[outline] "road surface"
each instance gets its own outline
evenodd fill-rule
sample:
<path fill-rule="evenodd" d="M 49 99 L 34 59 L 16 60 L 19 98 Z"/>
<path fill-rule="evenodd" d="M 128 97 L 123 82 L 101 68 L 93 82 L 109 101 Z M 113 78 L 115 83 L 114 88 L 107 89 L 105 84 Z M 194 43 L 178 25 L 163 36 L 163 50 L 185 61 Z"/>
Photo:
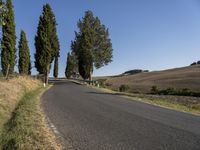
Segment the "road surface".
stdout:
<path fill-rule="evenodd" d="M 69 149 L 82 150 L 200 150 L 200 117 L 193 115 L 163 108 L 151 105 L 136 101 L 126 99 L 116 95 L 102 92 L 82 85 L 79 85 L 69 81 L 56 81 L 54 86 L 43 95 L 42 100 L 42 105 L 47 116 L 57 129 L 60 136 L 62 136 L 66 145 L 72 145 L 67 148 Z"/>

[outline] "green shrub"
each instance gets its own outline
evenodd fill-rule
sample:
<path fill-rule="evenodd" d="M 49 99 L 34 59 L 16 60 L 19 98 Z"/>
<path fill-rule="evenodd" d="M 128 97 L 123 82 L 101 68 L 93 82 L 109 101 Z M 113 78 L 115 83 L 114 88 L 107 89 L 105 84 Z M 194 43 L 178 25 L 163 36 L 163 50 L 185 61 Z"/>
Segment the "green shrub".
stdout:
<path fill-rule="evenodd" d="M 119 89 L 120 92 L 125 92 L 129 91 L 130 88 L 129 85 L 126 85 L 124 84 L 120 86 Z"/>
<path fill-rule="evenodd" d="M 193 96 L 194 91 L 193 93 L 190 89 L 187 88 L 185 88 L 181 90 L 176 94 L 183 96 Z"/>
<path fill-rule="evenodd" d="M 173 88 L 169 88 L 159 91 L 159 94 L 168 95 L 172 95 L 176 94 L 176 90 Z"/>
<path fill-rule="evenodd" d="M 151 94 L 158 94 L 159 91 L 157 85 L 156 87 L 155 85 L 151 87 Z"/>
<path fill-rule="evenodd" d="M 152 86 L 151 90 L 151 94 L 167 95 L 172 95 L 183 96 L 187 96 L 200 97 L 200 92 L 196 92 L 191 90 L 187 88 L 181 89 L 182 90 L 177 90 L 173 88 L 170 88 L 159 90 L 157 86 Z"/>

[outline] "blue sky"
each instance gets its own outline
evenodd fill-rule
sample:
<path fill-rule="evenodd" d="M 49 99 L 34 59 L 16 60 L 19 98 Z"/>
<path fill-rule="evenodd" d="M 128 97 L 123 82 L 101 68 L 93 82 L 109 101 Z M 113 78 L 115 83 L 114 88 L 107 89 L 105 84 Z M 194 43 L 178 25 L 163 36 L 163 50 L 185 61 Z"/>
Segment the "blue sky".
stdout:
<path fill-rule="evenodd" d="M 106 25 L 109 29 L 110 35 L 113 45 L 113 62 L 107 66 L 94 71 L 94 76 L 119 74 L 130 69 L 134 69 L 138 68 L 150 70 L 160 70 L 169 68 L 185 66 L 188 65 L 194 61 L 200 60 L 200 0 L 13 0 L 15 15 L 17 37 L 17 44 L 18 42 L 21 28 L 26 31 L 33 62 L 35 50 L 34 43 L 34 38 L 36 33 L 39 17 L 42 12 L 42 8 L 43 4 L 48 3 L 51 5 L 56 17 L 58 25 L 57 27 L 59 39 L 61 47 L 59 65 L 59 76 L 64 76 L 64 72 L 66 65 L 66 58 L 67 54 L 70 50 L 70 43 L 74 38 L 74 31 L 78 29 L 76 26 L 78 19 L 82 18 L 86 10 L 92 10 L 95 16 L 99 17 L 102 23 Z M 35 68 L 32 73 L 36 73 Z"/>

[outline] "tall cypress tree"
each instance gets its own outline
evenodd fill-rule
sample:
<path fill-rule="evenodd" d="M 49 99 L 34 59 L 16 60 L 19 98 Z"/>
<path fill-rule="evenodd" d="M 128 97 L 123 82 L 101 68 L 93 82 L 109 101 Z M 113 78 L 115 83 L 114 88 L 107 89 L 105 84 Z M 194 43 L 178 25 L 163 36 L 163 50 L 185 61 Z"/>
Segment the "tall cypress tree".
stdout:
<path fill-rule="evenodd" d="M 4 19 L 5 24 L 2 29 L 3 36 L 2 41 L 2 46 L 1 61 L 2 71 L 4 75 L 7 78 L 9 74 L 12 74 L 14 70 L 14 67 L 16 63 L 16 46 L 15 48 L 16 42 L 15 24 L 14 17 L 14 13 L 13 9 L 12 2 L 11 0 L 7 0 L 6 5 L 7 10 L 6 15 Z"/>
<path fill-rule="evenodd" d="M 55 57 L 59 57 L 59 45 L 58 38 L 56 32 L 56 22 L 55 17 L 49 4 L 47 4 L 43 6 L 43 12 L 41 16 L 40 17 L 38 27 L 37 34 L 35 38 L 35 45 L 36 49 L 35 58 L 35 66 L 38 72 L 45 75 L 45 83 L 48 83 L 48 75 L 50 71 L 50 67 L 52 62 Z"/>
<path fill-rule="evenodd" d="M 47 9 L 49 10 L 50 24 L 50 30 L 51 28 L 49 35 L 51 45 L 52 53 L 52 62 L 54 58 L 54 70 L 53 75 L 56 79 L 58 76 L 58 62 L 59 54 L 60 46 L 58 37 L 57 33 L 57 29 L 56 27 L 57 25 L 55 16 L 49 4 L 46 4 Z"/>
<path fill-rule="evenodd" d="M 20 36 L 19 47 L 18 45 L 19 51 L 19 62 L 18 66 L 19 72 L 20 74 L 24 74 L 26 75 L 30 74 L 30 53 L 28 45 L 28 41 L 27 41 L 25 32 L 22 29 Z"/>

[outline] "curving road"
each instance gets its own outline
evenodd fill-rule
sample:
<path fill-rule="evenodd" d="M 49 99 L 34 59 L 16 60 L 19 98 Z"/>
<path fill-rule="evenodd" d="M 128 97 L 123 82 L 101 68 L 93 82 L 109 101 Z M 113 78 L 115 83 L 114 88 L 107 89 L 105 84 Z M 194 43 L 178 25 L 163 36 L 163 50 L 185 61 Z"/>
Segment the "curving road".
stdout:
<path fill-rule="evenodd" d="M 132 101 L 113 94 L 106 93 L 81 85 L 76 84 L 69 81 L 63 81 L 54 81 L 54 86 L 43 95 L 42 101 L 44 110 L 46 114 L 63 138 L 66 145 L 70 145 L 73 147 L 66 147 L 66 149 L 85 150 L 200 150 L 200 117 L 189 114 L 158 107 L 136 101 Z"/>

